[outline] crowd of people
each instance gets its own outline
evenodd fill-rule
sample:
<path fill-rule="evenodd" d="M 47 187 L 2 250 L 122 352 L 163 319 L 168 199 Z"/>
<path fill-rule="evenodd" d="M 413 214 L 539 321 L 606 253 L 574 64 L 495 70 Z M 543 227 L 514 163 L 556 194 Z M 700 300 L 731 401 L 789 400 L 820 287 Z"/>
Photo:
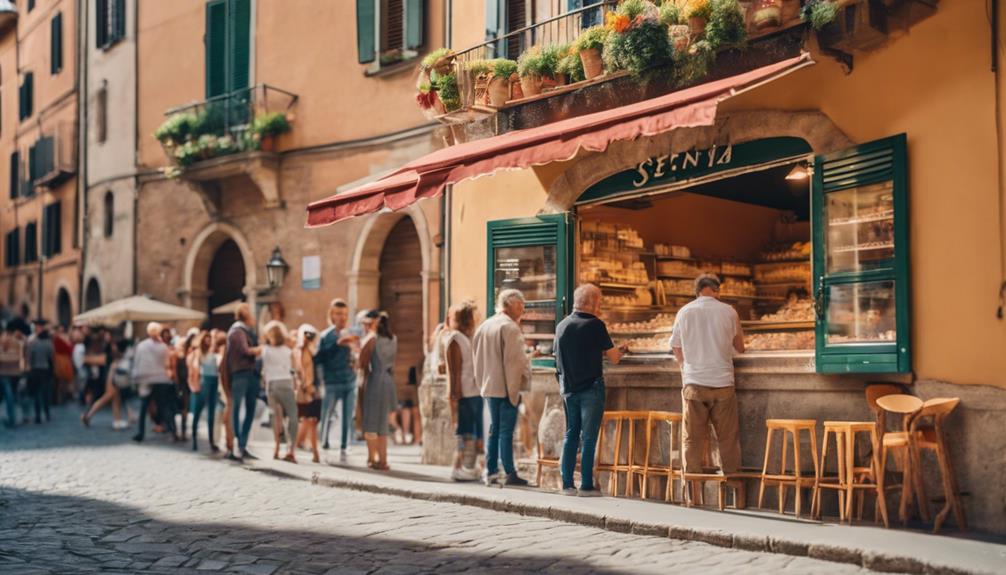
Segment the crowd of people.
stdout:
<path fill-rule="evenodd" d="M 339 458 L 343 463 L 357 429 L 367 444 L 367 465 L 374 470 L 388 470 L 388 439 L 403 407 L 398 401 L 394 376 L 398 345 L 389 315 L 376 311 L 361 311 L 351 326 L 348 303 L 338 298 L 330 303 L 323 332 L 306 323 L 291 331 L 280 321 L 269 321 L 260 330 L 248 304 L 240 304 L 228 331 L 194 328 L 181 335 L 153 321 L 146 326 L 146 336 L 135 347 L 102 328 L 49 331 L 46 321 L 37 319 L 30 334 L 24 321 L 6 321 L 0 340 L 0 383 L 9 427 L 17 426 L 16 407 L 20 404 L 24 422 L 50 420 L 49 401 L 78 395 L 85 408 L 80 421 L 88 427 L 97 411 L 111 404 L 115 430 L 137 424 L 136 442 L 145 440 L 147 420 L 178 443 L 191 436 L 192 451 L 197 451 L 204 412 L 210 452 L 220 452 L 217 440 L 223 436 L 226 460 L 256 459 L 248 448 L 261 397 L 271 415 L 275 459 L 296 463 L 298 451 L 305 450 L 320 463 L 319 443 L 328 450 L 333 419 L 340 421 Z M 446 377 L 457 440 L 452 479 L 522 487 L 529 483 L 516 472 L 513 442 L 522 390 L 527 389 L 531 375 L 531 359 L 520 324 L 526 306 L 523 294 L 514 288 L 499 292 L 493 315 L 480 322 L 478 309 L 470 300 L 453 306 L 435 331 L 427 355 L 427 368 Z M 678 312 L 669 345 L 681 366 L 683 382 L 683 458 L 686 471 L 698 470 L 712 425 L 722 470 L 728 474 L 739 465 L 738 423 L 732 357 L 743 350 L 743 334 L 736 310 L 719 300 L 719 279 L 705 274 L 696 280 L 696 299 Z M 564 495 L 599 496 L 592 472 L 598 435 L 605 406 L 604 359 L 617 365 L 627 349 L 614 346 L 601 316 L 602 293 L 595 285 L 585 284 L 574 290 L 574 310 L 557 325 L 554 345 L 557 376 L 566 411 L 566 432 L 559 464 Z M 580 488 L 573 483 L 579 452 Z M 487 435 L 482 429 L 486 409 L 490 423 Z M 139 411 L 130 410 L 132 398 L 139 397 Z"/>

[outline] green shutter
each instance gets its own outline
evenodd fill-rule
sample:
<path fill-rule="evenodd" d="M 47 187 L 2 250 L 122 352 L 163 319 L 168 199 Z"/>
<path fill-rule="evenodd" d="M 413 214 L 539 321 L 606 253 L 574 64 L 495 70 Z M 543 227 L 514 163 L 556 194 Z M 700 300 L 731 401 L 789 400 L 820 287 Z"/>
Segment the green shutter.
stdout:
<path fill-rule="evenodd" d="M 19 182 L 20 160 L 19 153 L 15 151 L 10 154 L 9 178 L 10 188 L 9 194 L 11 199 L 17 198 L 19 194 Z"/>
<path fill-rule="evenodd" d="M 125 37 L 126 21 L 126 11 L 125 0 L 115 0 L 112 22 L 112 36 L 115 41 Z"/>
<path fill-rule="evenodd" d="M 818 373 L 908 373 L 912 371 L 910 322 L 911 306 L 910 301 L 908 183 L 906 135 L 902 134 L 816 158 L 812 191 L 814 287 L 818 313 L 816 335 L 816 364 Z M 827 208 L 829 195 L 889 182 L 892 191 L 893 223 L 893 257 L 889 259 L 866 259 L 857 252 L 858 269 L 828 272 L 829 255 L 847 256 L 848 251 L 841 246 L 830 254 L 829 232 L 850 225 L 885 225 L 877 222 L 888 221 L 890 215 L 879 220 L 867 205 L 866 216 L 843 217 L 829 223 Z M 869 311 L 862 311 L 859 302 L 868 301 L 879 284 L 885 287 L 884 293 L 894 298 L 894 321 L 895 341 L 861 341 L 854 344 L 829 344 L 832 292 L 856 297 L 853 307 L 858 317 L 869 318 Z M 850 247 L 859 250 L 876 248 L 869 245 L 865 248 L 854 239 Z M 870 228 L 866 231 L 873 237 L 884 238 L 883 233 Z M 883 321 L 882 312 L 879 318 L 871 321 Z M 838 245 L 848 240 L 835 240 Z M 843 232 L 836 232 L 839 239 Z M 893 289 L 886 289 L 893 282 Z"/>
<path fill-rule="evenodd" d="M 205 36 L 206 76 L 206 95 L 207 99 L 222 95 L 227 92 L 227 0 L 211 0 L 206 7 L 206 32 Z"/>
<path fill-rule="evenodd" d="M 243 90 L 249 87 L 250 77 L 251 23 L 251 0 L 231 0 L 228 7 L 229 35 L 229 40 L 228 44 L 230 60 L 229 64 L 230 68 L 228 92 L 233 92 Z"/>
<path fill-rule="evenodd" d="M 55 75 L 61 71 L 63 67 L 63 60 L 62 56 L 63 52 L 62 43 L 62 14 L 58 13 L 51 19 L 51 56 L 50 60 L 51 64 L 51 73 Z"/>
<path fill-rule="evenodd" d="M 31 117 L 33 113 L 33 97 L 34 93 L 33 86 L 33 72 L 27 72 L 25 79 L 25 118 Z"/>
<path fill-rule="evenodd" d="M 357 34 L 358 56 L 358 60 L 360 64 L 366 64 L 375 61 L 376 57 L 376 40 L 375 35 L 376 3 L 379 0 L 356 0 Z"/>
<path fill-rule="evenodd" d="M 100 49 L 105 47 L 109 44 L 108 31 L 109 9 L 108 0 L 96 0 L 96 19 L 95 17 L 96 26 L 95 35 L 96 47 Z"/>
<path fill-rule="evenodd" d="M 425 42 L 425 0 L 406 0 L 405 8 L 406 44 L 406 49 L 413 50 L 421 48 Z"/>

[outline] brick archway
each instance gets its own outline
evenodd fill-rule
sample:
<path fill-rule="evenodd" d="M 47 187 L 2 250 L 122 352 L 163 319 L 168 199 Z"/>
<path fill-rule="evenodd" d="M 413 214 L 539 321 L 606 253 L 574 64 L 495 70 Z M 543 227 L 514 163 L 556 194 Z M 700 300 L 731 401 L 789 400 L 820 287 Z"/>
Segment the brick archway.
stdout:
<path fill-rule="evenodd" d="M 247 301 L 255 310 L 256 290 L 256 269 L 253 255 L 248 240 L 237 227 L 222 222 L 214 222 L 205 227 L 194 239 L 186 257 L 181 295 L 185 305 L 193 309 L 209 312 L 209 293 L 207 288 L 210 268 L 214 257 L 220 247 L 230 239 L 238 246 L 244 264 L 245 276 L 244 289 Z"/>
<path fill-rule="evenodd" d="M 772 137 L 790 136 L 804 139 L 816 155 L 849 148 L 854 143 L 824 114 L 817 111 L 792 112 L 765 110 L 761 111 L 743 111 L 720 115 L 713 126 L 675 130 L 656 136 L 639 140 L 613 142 L 604 153 L 584 153 L 561 175 L 549 186 L 547 204 L 541 213 L 558 213 L 569 210 L 581 194 L 591 185 L 609 176 L 620 172 L 648 158 L 671 151 L 682 151 L 708 148 L 715 144 L 737 144 Z"/>

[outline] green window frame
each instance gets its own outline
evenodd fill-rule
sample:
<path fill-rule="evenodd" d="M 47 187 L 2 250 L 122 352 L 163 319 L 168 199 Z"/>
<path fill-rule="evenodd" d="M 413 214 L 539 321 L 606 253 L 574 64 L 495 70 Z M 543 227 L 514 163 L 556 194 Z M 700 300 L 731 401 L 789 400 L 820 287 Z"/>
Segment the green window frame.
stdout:
<path fill-rule="evenodd" d="M 62 13 L 56 13 L 51 20 L 50 31 L 50 46 L 51 50 L 50 61 L 50 71 L 53 76 L 63 71 L 63 18 Z"/>
<path fill-rule="evenodd" d="M 62 231 L 61 202 L 58 200 L 44 207 L 42 227 L 42 251 L 44 256 L 48 258 L 61 253 L 62 249 Z"/>
<path fill-rule="evenodd" d="M 816 365 L 818 373 L 911 373 L 911 359 L 909 245 L 907 137 L 901 134 L 842 151 L 816 157 L 812 190 L 814 286 L 817 316 L 816 337 Z M 851 218 L 843 209 L 863 210 Z M 835 205 L 837 217 L 829 215 L 830 205 Z M 861 255 L 872 249 L 875 255 Z"/>
<path fill-rule="evenodd" d="M 427 4 L 426 0 L 356 0 L 356 21 L 358 60 L 359 64 L 371 64 L 369 72 L 374 72 L 391 65 L 416 58 L 425 44 Z"/>
<path fill-rule="evenodd" d="M 555 307 L 554 320 L 551 326 L 552 335 L 558 322 L 567 314 L 572 300 L 569 280 L 572 276 L 573 228 L 573 215 L 569 213 L 543 215 L 529 218 L 489 221 L 487 226 L 487 305 L 486 316 L 492 315 L 498 290 L 496 278 L 497 264 L 497 250 L 507 248 L 554 248 L 555 299 L 529 299 L 526 310 L 531 311 L 536 308 L 547 309 L 550 305 Z M 535 359 L 535 365 L 546 366 L 554 366 L 554 360 L 550 358 Z"/>
<path fill-rule="evenodd" d="M 125 0 L 95 0 L 96 21 L 95 40 L 97 49 L 108 49 L 125 37 Z"/>
<path fill-rule="evenodd" d="M 26 224 L 25 229 L 24 252 L 23 263 L 28 264 L 33 263 L 38 261 L 38 241 L 37 224 L 34 220 Z"/>
<path fill-rule="evenodd" d="M 212 0 L 206 4 L 205 67 L 205 88 L 206 98 L 210 99 L 247 90 L 250 84 L 251 24 L 251 0 Z"/>

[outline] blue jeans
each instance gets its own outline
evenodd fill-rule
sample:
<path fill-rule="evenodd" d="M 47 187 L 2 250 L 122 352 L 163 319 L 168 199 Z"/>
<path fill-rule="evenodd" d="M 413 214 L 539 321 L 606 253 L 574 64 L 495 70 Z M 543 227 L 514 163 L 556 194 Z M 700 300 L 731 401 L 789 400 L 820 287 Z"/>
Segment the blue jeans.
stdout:
<path fill-rule="evenodd" d="M 33 369 L 29 372 L 28 379 L 28 387 L 30 395 L 34 398 L 35 414 L 35 423 L 41 423 L 41 413 L 44 412 L 46 421 L 50 421 L 50 402 L 52 394 L 52 370 L 46 369 Z"/>
<path fill-rule="evenodd" d="M 500 459 L 504 471 L 507 475 L 516 474 L 513 455 L 513 437 L 518 415 L 518 408 L 509 402 L 509 398 L 499 398 L 491 397 L 486 399 L 486 403 L 489 410 L 491 420 L 488 441 L 486 447 L 486 474 L 492 476 L 498 473 Z"/>
<path fill-rule="evenodd" d="M 563 394 L 566 418 L 566 430 L 561 457 L 560 467 L 564 489 L 574 488 L 574 475 L 577 451 L 582 445 L 581 468 L 581 490 L 595 490 L 593 479 L 594 462 L 598 436 L 603 416 L 605 403 L 605 388 L 603 379 L 599 378 L 587 389 L 580 391 Z"/>
<path fill-rule="evenodd" d="M 232 390 L 231 396 L 232 404 L 232 423 L 239 452 L 244 452 L 248 443 L 254 420 L 256 403 L 260 389 L 259 376 L 253 371 L 242 371 L 233 374 L 231 382 Z M 245 406 L 245 421 L 240 421 L 240 409 L 243 398 Z"/>
<path fill-rule="evenodd" d="M 192 435 L 193 447 L 197 447 L 197 433 L 200 417 L 204 407 L 207 409 L 208 427 L 208 434 L 209 442 L 211 446 L 215 445 L 214 436 L 214 423 L 217 406 L 219 378 L 215 376 L 202 376 L 201 381 L 200 392 L 191 394 L 190 405 L 190 410 L 193 414 L 192 429 Z"/>
<path fill-rule="evenodd" d="M 14 426 L 16 422 L 14 388 L 16 381 L 13 377 L 7 376 L 0 376 L 0 387 L 2 387 L 2 398 L 5 405 L 7 416 L 7 425 Z"/>
<path fill-rule="evenodd" d="M 336 404 L 341 400 L 342 406 L 340 417 L 341 438 L 340 449 L 346 449 L 351 435 L 356 399 L 356 382 L 347 384 L 326 385 L 323 399 L 321 440 L 324 446 L 328 447 L 331 428 L 331 421 L 336 409 Z"/>
<path fill-rule="evenodd" d="M 176 412 L 175 387 L 173 383 L 162 382 L 150 385 L 150 391 L 148 395 L 142 398 L 139 416 L 139 423 L 137 439 L 142 440 L 145 436 L 145 429 L 149 406 L 151 402 L 155 403 L 158 418 L 162 421 L 166 429 L 174 435 L 176 430 L 175 416 Z"/>

